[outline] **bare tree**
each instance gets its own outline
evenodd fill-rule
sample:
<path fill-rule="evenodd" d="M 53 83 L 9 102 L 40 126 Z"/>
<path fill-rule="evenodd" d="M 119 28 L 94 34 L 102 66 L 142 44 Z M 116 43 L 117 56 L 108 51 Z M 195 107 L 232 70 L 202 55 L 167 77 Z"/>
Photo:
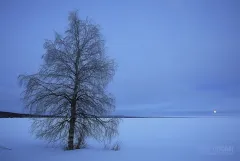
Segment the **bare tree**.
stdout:
<path fill-rule="evenodd" d="M 75 148 L 80 148 L 85 141 L 85 137 L 93 137 L 99 140 L 110 139 L 118 133 L 117 128 L 119 123 L 119 119 L 113 118 L 101 118 L 110 114 L 115 108 L 115 101 L 112 95 L 106 91 L 106 87 L 111 80 L 115 72 L 115 65 L 114 61 L 108 58 L 105 53 L 105 43 L 100 32 L 99 26 L 95 24 L 89 19 L 81 20 L 78 16 L 76 11 L 70 13 L 68 29 L 65 32 L 64 37 L 56 32 L 54 41 L 46 40 L 44 47 L 46 52 L 43 56 L 44 62 L 37 74 L 29 75 L 19 75 L 20 84 L 25 87 L 23 100 L 27 109 L 34 114 L 47 114 L 61 117 L 34 119 L 32 127 L 38 138 L 46 139 L 50 142 L 67 141 L 67 149 L 71 150 Z"/>

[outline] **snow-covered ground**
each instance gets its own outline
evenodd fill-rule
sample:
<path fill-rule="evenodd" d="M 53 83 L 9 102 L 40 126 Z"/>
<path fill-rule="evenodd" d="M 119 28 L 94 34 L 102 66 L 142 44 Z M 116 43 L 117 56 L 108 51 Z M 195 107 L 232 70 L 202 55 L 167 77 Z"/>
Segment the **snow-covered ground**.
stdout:
<path fill-rule="evenodd" d="M 48 145 L 43 141 L 34 139 L 34 137 L 29 133 L 30 121 L 27 119 L 0 119 L 0 146 L 10 148 L 11 150 L 0 148 L 0 161 L 77 161 L 150 161 L 240 161 L 240 118 L 231 118 L 213 117 L 211 118 L 185 118 L 135 119 L 124 119 L 120 126 L 120 134 L 117 140 L 121 141 L 121 147 L 120 151 L 105 150 L 100 146 L 90 141 L 90 145 L 88 149 L 69 151 L 64 151 L 60 148 L 53 147 Z"/>

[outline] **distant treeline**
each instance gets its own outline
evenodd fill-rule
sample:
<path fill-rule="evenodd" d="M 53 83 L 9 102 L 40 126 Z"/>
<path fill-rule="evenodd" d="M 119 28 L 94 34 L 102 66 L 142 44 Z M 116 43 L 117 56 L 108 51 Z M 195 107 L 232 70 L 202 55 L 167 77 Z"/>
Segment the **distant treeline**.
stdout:
<path fill-rule="evenodd" d="M 28 114 L 19 113 L 7 112 L 0 111 L 0 118 L 60 118 L 65 116 L 44 115 Z M 209 116 L 133 116 L 117 115 L 110 115 L 108 116 L 98 116 L 98 118 L 187 118 L 204 117 L 211 117 Z"/>
<path fill-rule="evenodd" d="M 45 115 L 41 115 L 29 114 L 16 113 L 10 112 L 6 112 L 0 111 L 0 118 L 55 118 L 60 117 L 60 118 L 64 116 Z M 105 118 L 146 118 L 144 117 L 127 116 L 117 115 L 112 115 L 110 116 L 100 116 L 98 117 Z"/>
<path fill-rule="evenodd" d="M 40 115 L 26 114 L 18 113 L 8 112 L 4 112 L 0 111 L 0 118 L 31 118 L 42 117 L 40 118 L 45 117 L 55 117 L 57 116 L 44 115 Z"/>

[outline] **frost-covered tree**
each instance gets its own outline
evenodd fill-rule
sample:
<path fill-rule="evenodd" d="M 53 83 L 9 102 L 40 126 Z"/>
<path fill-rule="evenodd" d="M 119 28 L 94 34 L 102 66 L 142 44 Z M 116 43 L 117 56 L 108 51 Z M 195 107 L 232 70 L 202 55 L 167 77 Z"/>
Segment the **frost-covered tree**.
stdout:
<path fill-rule="evenodd" d="M 33 120 L 32 128 L 38 138 L 46 139 L 50 142 L 64 141 L 67 145 L 67 149 L 71 150 L 77 148 L 81 148 L 87 137 L 93 137 L 98 140 L 102 141 L 106 139 L 110 139 L 118 133 L 117 128 L 119 123 L 119 119 L 113 118 L 104 118 L 101 116 L 107 116 L 115 109 L 114 98 L 111 94 L 106 91 L 106 87 L 111 80 L 115 72 L 115 65 L 114 61 L 106 56 L 105 47 L 105 42 L 100 32 L 99 26 L 94 23 L 89 19 L 81 20 L 76 11 L 70 13 L 69 18 L 69 24 L 67 29 L 63 35 L 56 33 L 53 41 L 47 39 L 44 45 L 46 52 L 43 56 L 43 63 L 37 73 L 32 75 L 19 75 L 20 84 L 24 87 L 23 98 L 26 108 L 33 114 L 46 114 L 56 116 L 49 118 L 39 118 Z"/>

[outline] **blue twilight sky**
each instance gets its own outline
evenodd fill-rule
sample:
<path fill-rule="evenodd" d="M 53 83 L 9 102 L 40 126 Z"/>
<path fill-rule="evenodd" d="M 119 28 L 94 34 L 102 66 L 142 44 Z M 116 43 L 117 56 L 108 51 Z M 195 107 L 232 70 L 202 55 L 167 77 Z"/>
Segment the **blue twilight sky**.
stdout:
<path fill-rule="evenodd" d="M 0 110 L 22 112 L 22 106 L 19 99 L 21 90 L 17 82 L 17 76 L 24 73 L 28 74 L 36 72 L 42 61 L 41 57 L 44 52 L 43 47 L 44 39 L 53 39 L 55 31 L 63 33 L 67 26 L 67 19 L 69 11 L 78 9 L 81 18 L 88 16 L 101 25 L 103 34 L 107 42 L 108 54 L 115 59 L 119 66 L 113 81 L 109 87 L 111 92 L 116 96 L 117 110 L 123 113 L 133 112 L 160 111 L 165 109 L 174 110 L 210 110 L 214 109 L 225 110 L 240 110 L 240 0 L 124 0 L 120 1 L 106 0 L 71 0 L 67 1 L 53 0 L 40 0 L 36 1 L 28 0 L 1 0 L 0 5 L 0 45 L 1 49 L 0 56 Z"/>

